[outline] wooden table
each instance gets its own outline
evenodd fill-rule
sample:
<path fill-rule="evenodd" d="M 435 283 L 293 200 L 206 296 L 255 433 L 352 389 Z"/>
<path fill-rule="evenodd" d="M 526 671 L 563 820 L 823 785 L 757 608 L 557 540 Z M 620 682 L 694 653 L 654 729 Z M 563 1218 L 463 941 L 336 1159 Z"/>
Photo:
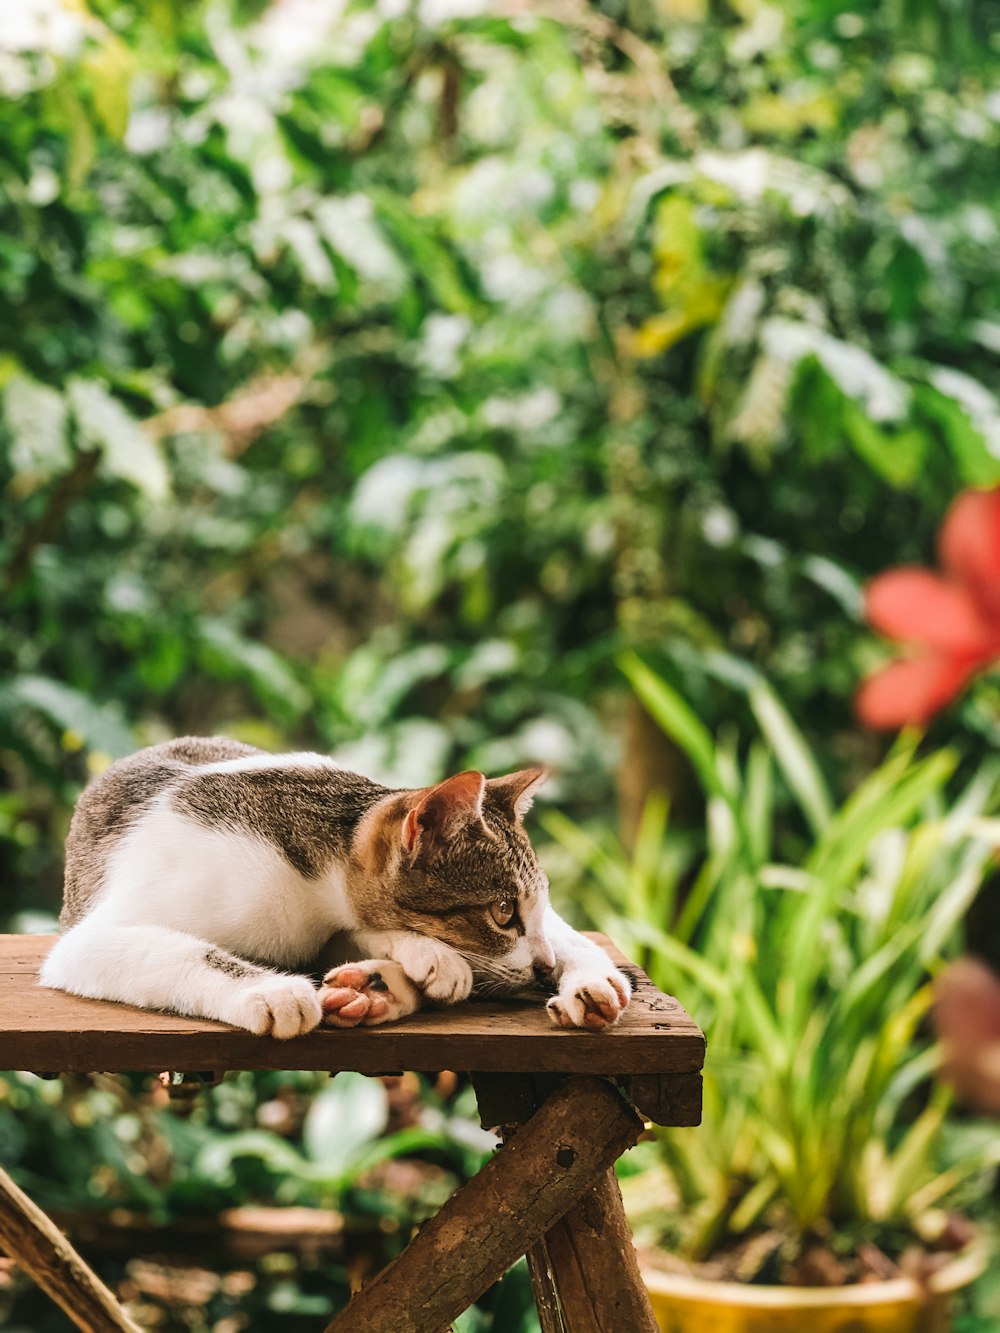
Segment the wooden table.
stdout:
<path fill-rule="evenodd" d="M 217 1023 L 73 997 L 36 986 L 36 972 L 52 937 L 0 935 L 0 1068 L 44 1073 L 272 1069 L 354 1071 L 373 1075 L 406 1070 L 470 1072 L 484 1127 L 498 1129 L 504 1146 L 427 1222 L 401 1255 L 367 1282 L 328 1327 L 328 1333 L 441 1333 L 521 1256 L 527 1254 L 543 1333 L 655 1333 L 656 1326 L 639 1273 L 612 1165 L 637 1140 L 646 1120 L 666 1126 L 699 1124 L 705 1037 L 675 999 L 662 993 L 604 937 L 595 936 L 635 981 L 635 994 L 626 1015 L 611 1032 L 567 1031 L 553 1028 L 540 1003 L 471 1001 L 446 1010 L 424 1011 L 391 1026 L 345 1030 L 323 1029 L 285 1043 L 263 1038 Z M 0 1183 L 0 1242 L 83 1330 L 136 1329 L 110 1293 L 40 1210 L 8 1178 Z"/>

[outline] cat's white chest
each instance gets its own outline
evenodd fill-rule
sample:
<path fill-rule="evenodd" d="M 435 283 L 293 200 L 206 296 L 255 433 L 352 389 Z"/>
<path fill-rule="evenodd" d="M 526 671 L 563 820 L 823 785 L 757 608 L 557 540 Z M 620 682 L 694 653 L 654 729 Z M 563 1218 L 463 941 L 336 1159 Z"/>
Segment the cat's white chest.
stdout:
<path fill-rule="evenodd" d="M 97 911 L 120 924 L 155 924 L 197 935 L 237 954 L 286 966 L 299 966 L 313 959 L 330 934 L 355 925 L 348 903 L 343 870 L 335 863 L 319 879 L 307 880 L 294 869 L 271 842 L 245 831 L 228 828 L 209 828 L 159 802 L 152 807 L 131 828 L 112 855 Z"/>

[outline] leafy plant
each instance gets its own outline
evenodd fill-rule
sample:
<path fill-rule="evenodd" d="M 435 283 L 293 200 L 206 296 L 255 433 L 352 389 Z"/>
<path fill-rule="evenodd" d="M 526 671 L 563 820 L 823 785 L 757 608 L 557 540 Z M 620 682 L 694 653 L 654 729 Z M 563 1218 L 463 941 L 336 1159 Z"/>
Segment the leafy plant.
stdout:
<path fill-rule="evenodd" d="M 945 500 L 961 485 L 996 481 L 998 282 L 994 0 L 951 6 L 721 3 L 595 6 L 570 1 L 529 13 L 447 4 L 305 6 L 291 24 L 285 5 L 249 0 L 22 2 L 0 45 L 0 496 L 0 861 L 7 918 L 36 929 L 58 907 L 61 846 L 77 788 L 112 757 L 175 733 L 223 731 L 274 750 L 317 746 L 388 782 L 423 784 L 453 765 L 502 769 L 547 760 L 565 775 L 559 799 L 578 812 L 607 807 L 620 648 L 657 652 L 722 741 L 695 747 L 710 796 L 711 856 L 650 804 L 642 858 L 617 860 L 615 892 L 647 894 L 642 914 L 702 947 L 717 881 L 734 855 L 727 781 L 764 809 L 783 779 L 774 756 L 738 755 L 721 725 L 746 711 L 715 686 L 711 659 L 727 650 L 765 669 L 809 736 L 823 773 L 874 762 L 843 734 L 848 697 L 873 643 L 860 627 L 861 584 L 876 568 L 924 558 Z M 314 1189 L 309 1152 L 243 1138 L 244 1155 L 211 1157 L 251 1194 Z M 786 874 L 812 844 L 779 800 L 772 824 Z M 960 716 L 935 725 L 998 736 L 983 679 Z M 821 781 L 799 789 L 816 820 L 829 818 Z M 761 864 L 762 817 L 739 811 Z M 140 1197 L 126 1174 L 109 1183 L 118 1198 Z M 62 1109 L 44 1102 L 38 1122 L 56 1124 Z M 210 1192 L 210 1177 L 188 1175 L 190 1191 Z"/>
<path fill-rule="evenodd" d="M 750 688 L 750 702 L 761 732 L 742 756 L 734 739 L 713 739 L 679 694 L 635 656 L 623 668 L 646 708 L 689 757 L 708 800 L 704 839 L 696 849 L 669 829 L 665 805 L 651 800 L 632 855 L 552 813 L 545 818 L 548 830 L 586 875 L 583 901 L 593 920 L 645 965 L 657 983 L 682 995 L 709 1035 L 704 1124 L 700 1132 L 660 1131 L 660 1147 L 678 1194 L 688 1254 L 700 1259 L 769 1223 L 798 1239 L 875 1230 L 928 1235 L 938 1209 L 968 1174 L 999 1158 L 993 1149 L 942 1171 L 934 1156 L 949 1105 L 945 1089 L 925 1090 L 936 1056 L 921 1027 L 930 1003 L 929 978 L 956 946 L 959 922 L 992 864 L 1000 825 L 991 815 L 1000 797 L 1000 763 L 987 763 L 953 793 L 958 755 L 943 749 L 920 756 L 915 733 L 904 737 L 838 808 L 827 790 L 815 759 L 778 699 L 761 680 Z"/>
<path fill-rule="evenodd" d="M 4 776 L 39 831 L 31 859 L 0 829 L 0 850 L 21 895 L 53 894 L 51 845 L 76 782 L 122 749 L 184 729 L 233 728 L 280 745 L 351 746 L 351 757 L 398 781 L 419 749 L 423 782 L 451 765 L 548 761 L 575 775 L 572 796 L 597 805 L 609 785 L 600 706 L 619 647 L 732 650 L 768 670 L 812 737 L 838 729 L 868 641 L 859 629 L 860 581 L 887 560 L 920 558 L 948 494 L 996 479 L 996 148 L 987 0 L 938 14 L 883 3 L 854 16 L 813 0 L 796 7 L 687 4 L 667 23 L 653 6 L 606 14 L 572 2 L 526 18 L 422 4 L 398 14 L 359 4 L 311 11 L 292 33 L 278 4 L 92 2 L 55 8 L 25 0 L 27 19 L 7 33 L 2 65 L 0 326 L 0 586 L 4 615 L 0 741 Z M 686 670 L 707 716 L 719 705 L 691 651 Z"/>
<path fill-rule="evenodd" d="M 406 1077 L 392 1090 L 382 1081 L 353 1074 L 243 1072 L 167 1107 L 168 1091 L 149 1076 L 76 1075 L 53 1080 L 17 1073 L 0 1076 L 0 1155 L 6 1168 L 74 1237 L 90 1228 L 89 1254 L 108 1282 L 134 1304 L 147 1276 L 152 1307 L 141 1323 L 209 1330 L 225 1315 L 226 1265 L 244 1270 L 232 1283 L 230 1314 L 261 1328 L 288 1327 L 278 1310 L 329 1317 L 348 1300 L 350 1266 L 385 1262 L 402 1248 L 412 1230 L 482 1166 L 495 1141 L 479 1128 L 472 1087 Z M 237 1228 L 260 1210 L 296 1208 L 316 1209 L 338 1226 L 327 1252 L 297 1251 L 289 1231 L 260 1262 L 217 1246 L 219 1228 Z M 533 1305 L 523 1264 L 464 1317 L 468 1330 L 500 1327 L 530 1331 Z M 0 1290 L 0 1321 L 40 1330 L 63 1328 L 63 1317 L 26 1277 Z M 185 1284 L 169 1277 L 198 1270 L 201 1278 L 184 1298 Z M 130 1275 L 115 1258 L 127 1233 Z M 198 1076 L 185 1076 L 184 1086 L 200 1087 Z"/>

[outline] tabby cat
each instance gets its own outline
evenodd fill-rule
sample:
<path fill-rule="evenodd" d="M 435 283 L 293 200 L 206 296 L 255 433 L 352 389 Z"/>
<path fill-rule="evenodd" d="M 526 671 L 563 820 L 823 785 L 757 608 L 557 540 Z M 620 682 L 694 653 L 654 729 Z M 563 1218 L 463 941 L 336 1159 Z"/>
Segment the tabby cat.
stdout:
<path fill-rule="evenodd" d="M 544 772 L 532 769 L 490 780 L 471 770 L 419 790 L 391 790 L 313 753 L 274 755 L 228 739 L 189 737 L 152 747 L 117 762 L 85 789 L 77 804 L 67 841 L 62 933 L 43 964 L 40 983 L 76 994 L 215 1019 L 285 1040 L 325 1023 L 337 1027 L 386 1023 L 412 1013 L 427 1001 L 450 1005 L 476 992 L 518 993 L 539 983 L 551 992 L 547 1012 L 562 1027 L 603 1028 L 617 1021 L 630 1000 L 631 984 L 600 948 L 567 925 L 548 904 L 548 885 L 521 823 Z M 315 967 L 329 938 L 344 931 L 364 960 L 332 968 L 320 988 L 295 970 Z"/>

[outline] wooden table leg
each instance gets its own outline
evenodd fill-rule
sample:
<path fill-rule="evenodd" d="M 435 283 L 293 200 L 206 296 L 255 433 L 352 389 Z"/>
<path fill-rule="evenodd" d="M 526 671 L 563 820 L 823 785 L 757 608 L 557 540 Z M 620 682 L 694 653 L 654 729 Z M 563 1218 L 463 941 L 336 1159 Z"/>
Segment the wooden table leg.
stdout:
<path fill-rule="evenodd" d="M 75 1250 L 63 1234 L 39 1207 L 0 1168 L 0 1243 L 7 1252 L 62 1309 L 83 1333 L 143 1333 L 125 1313 L 113 1295 Z"/>
<path fill-rule="evenodd" d="M 539 1322 L 540 1333 L 566 1333 L 566 1325 L 556 1283 L 556 1276 L 544 1237 L 530 1248 L 526 1255 Z"/>
<path fill-rule="evenodd" d="M 542 1333 L 657 1333 L 657 1324 L 642 1280 L 614 1169 L 609 1166 L 527 1254 Z M 486 1120 L 510 1114 L 520 1117 L 559 1083 L 547 1076 L 514 1078 L 505 1075 L 502 1082 L 478 1075 L 474 1080 Z M 512 1130 L 500 1127 L 505 1140 Z"/>
<path fill-rule="evenodd" d="M 657 1333 L 657 1325 L 639 1269 L 614 1170 L 610 1168 L 548 1232 L 541 1245 L 546 1255 L 546 1287 L 551 1281 L 560 1307 L 563 1333 L 606 1333 L 610 1330 L 626 1330 L 630 1333 Z"/>
<path fill-rule="evenodd" d="M 642 1122 L 617 1091 L 601 1078 L 584 1077 L 567 1080 L 453 1198 L 426 1223 L 404 1252 L 362 1288 L 328 1326 L 327 1333 L 353 1333 L 360 1328 L 367 1333 L 441 1333 L 589 1190 L 642 1132 Z M 602 1333 L 626 1333 L 625 1325 Z"/>

